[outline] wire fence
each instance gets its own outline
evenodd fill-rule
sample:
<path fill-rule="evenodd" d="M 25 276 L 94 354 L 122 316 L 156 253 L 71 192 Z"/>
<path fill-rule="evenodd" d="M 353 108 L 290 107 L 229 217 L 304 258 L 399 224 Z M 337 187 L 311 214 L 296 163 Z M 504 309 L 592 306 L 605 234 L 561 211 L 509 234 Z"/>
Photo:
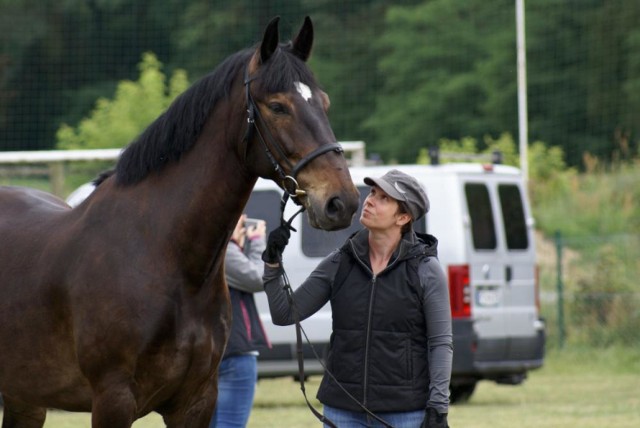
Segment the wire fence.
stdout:
<path fill-rule="evenodd" d="M 548 345 L 552 347 L 562 347 L 576 345 L 607 346 L 614 345 L 637 345 L 640 341 L 640 288 L 637 283 L 640 276 L 640 234 L 594 235 L 583 237 L 565 237 L 558 231 L 553 240 L 553 258 L 549 253 L 550 247 L 542 252 L 540 268 L 541 294 L 541 312 L 547 323 Z"/>

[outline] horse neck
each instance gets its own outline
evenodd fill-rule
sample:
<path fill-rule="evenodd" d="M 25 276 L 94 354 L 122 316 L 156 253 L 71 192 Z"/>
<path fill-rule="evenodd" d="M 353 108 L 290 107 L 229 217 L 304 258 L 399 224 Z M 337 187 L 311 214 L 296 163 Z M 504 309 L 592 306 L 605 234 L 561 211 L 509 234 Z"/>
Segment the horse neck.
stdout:
<path fill-rule="evenodd" d="M 192 149 L 183 155 L 179 161 L 166 167 L 162 172 L 139 184 L 149 201 L 145 203 L 146 219 L 151 219 L 153 232 L 158 238 L 158 244 L 177 260 L 178 268 L 195 276 L 194 281 L 199 283 L 202 277 L 217 272 L 221 265 L 223 251 L 255 184 L 257 177 L 248 170 L 237 153 L 236 148 L 240 140 L 240 126 L 231 124 L 229 115 L 217 108 L 212 114 L 200 137 Z M 241 123 L 242 118 L 232 123 Z"/>

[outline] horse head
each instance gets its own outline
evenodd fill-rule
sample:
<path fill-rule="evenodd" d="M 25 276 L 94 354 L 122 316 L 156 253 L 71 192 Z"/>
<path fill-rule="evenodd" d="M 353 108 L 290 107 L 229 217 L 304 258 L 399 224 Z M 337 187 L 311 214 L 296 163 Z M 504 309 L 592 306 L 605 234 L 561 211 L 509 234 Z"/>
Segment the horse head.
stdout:
<path fill-rule="evenodd" d="M 241 147 L 244 156 L 256 175 L 273 180 L 292 196 L 293 200 L 307 209 L 310 224 L 314 227 L 326 230 L 335 230 L 349 226 L 359 203 L 359 194 L 351 178 L 346 161 L 328 120 L 329 98 L 320 88 L 306 62 L 310 55 L 313 42 L 313 24 L 307 16 L 296 38 L 287 43 L 279 43 L 278 18 L 274 18 L 267 26 L 262 40 L 256 48 L 244 72 L 244 85 L 247 110 L 249 116 L 244 143 Z"/>

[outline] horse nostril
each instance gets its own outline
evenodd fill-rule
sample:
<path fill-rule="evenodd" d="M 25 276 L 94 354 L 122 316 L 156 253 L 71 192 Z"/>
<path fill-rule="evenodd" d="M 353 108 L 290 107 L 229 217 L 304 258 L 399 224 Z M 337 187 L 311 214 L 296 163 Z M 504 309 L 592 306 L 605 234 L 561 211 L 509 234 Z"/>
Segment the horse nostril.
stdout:
<path fill-rule="evenodd" d="M 345 210 L 345 205 L 340 198 L 336 196 L 336 197 L 331 198 L 328 202 L 326 206 L 326 214 L 328 218 L 335 219 L 340 217 Z"/>

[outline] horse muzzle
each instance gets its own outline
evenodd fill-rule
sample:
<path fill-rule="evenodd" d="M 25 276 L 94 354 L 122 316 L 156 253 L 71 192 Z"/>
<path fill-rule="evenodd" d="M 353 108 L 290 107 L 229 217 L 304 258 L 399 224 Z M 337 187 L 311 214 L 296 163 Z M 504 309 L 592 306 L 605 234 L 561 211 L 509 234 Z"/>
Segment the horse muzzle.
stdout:
<path fill-rule="evenodd" d="M 342 191 L 319 200 L 315 199 L 312 194 L 304 198 L 305 205 L 307 209 L 309 222 L 312 227 L 328 231 L 343 229 L 350 226 L 353 220 L 354 215 L 358 209 L 359 199 L 359 194 L 354 185 L 352 191 Z"/>

